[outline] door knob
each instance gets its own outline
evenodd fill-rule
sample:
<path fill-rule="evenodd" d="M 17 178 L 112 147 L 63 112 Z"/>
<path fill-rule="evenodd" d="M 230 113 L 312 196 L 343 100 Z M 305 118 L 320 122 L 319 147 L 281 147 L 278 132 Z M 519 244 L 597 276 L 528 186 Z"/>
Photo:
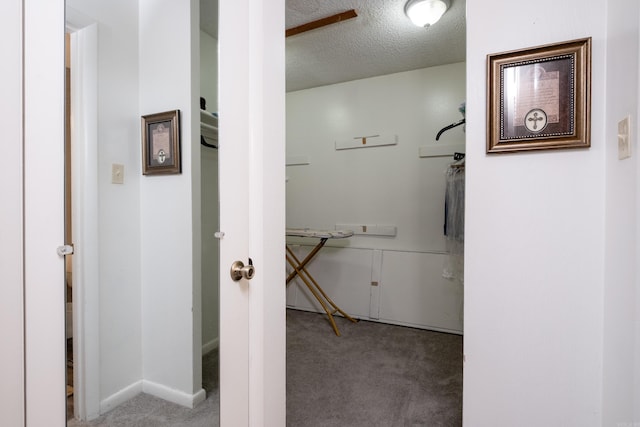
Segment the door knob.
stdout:
<path fill-rule="evenodd" d="M 236 261 L 232 264 L 230 274 L 233 281 L 239 281 L 243 278 L 250 281 L 254 277 L 255 273 L 255 267 L 253 266 L 251 258 L 249 258 L 249 264 L 245 266 L 242 261 Z"/>

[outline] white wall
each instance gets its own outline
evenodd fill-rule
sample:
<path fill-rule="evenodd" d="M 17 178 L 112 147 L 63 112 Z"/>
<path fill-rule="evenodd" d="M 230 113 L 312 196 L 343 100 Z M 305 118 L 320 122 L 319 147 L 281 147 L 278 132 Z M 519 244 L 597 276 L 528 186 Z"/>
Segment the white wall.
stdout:
<path fill-rule="evenodd" d="M 98 112 L 98 164 L 93 166 L 98 169 L 99 239 L 99 267 L 100 275 L 99 292 L 100 344 L 100 398 L 104 411 L 110 407 L 108 399 L 142 378 L 141 325 L 140 217 L 140 129 L 138 95 L 138 14 L 137 3 L 124 0 L 109 2 L 67 0 L 66 5 L 98 24 Z M 125 166 L 124 185 L 111 184 L 111 166 L 114 162 Z"/>
<path fill-rule="evenodd" d="M 437 147 L 464 143 L 465 135 L 461 126 L 443 134 L 439 142 L 434 139 L 441 128 L 462 118 L 457 108 L 465 99 L 465 63 L 458 63 L 287 93 L 287 158 L 304 157 L 310 164 L 287 166 L 287 226 L 332 230 L 339 224 L 372 224 L 397 226 L 397 235 L 393 237 L 357 236 L 343 240 L 330 240 L 328 245 L 343 247 L 335 259 L 324 249 L 310 266 L 319 282 L 345 311 L 358 316 L 382 321 L 458 332 L 462 330 L 462 289 L 459 283 L 452 283 L 442 278 L 446 247 L 443 234 L 445 173 L 453 157 L 419 158 L 419 147 Z M 335 150 L 335 141 L 350 141 L 355 137 L 378 134 L 392 141 L 397 135 L 398 145 L 345 150 Z M 289 285 L 288 305 L 313 310 L 313 300 L 297 295 L 299 286 Z M 424 300 L 423 306 L 407 310 L 405 297 Z M 381 251 L 378 261 L 372 262 L 373 250 Z M 436 307 L 428 307 L 427 301 L 437 301 Z M 344 270 L 345 275 L 332 274 L 338 270 Z M 371 286 L 372 281 L 378 282 L 379 286 Z M 290 242 L 305 243 L 290 238 Z"/>
<path fill-rule="evenodd" d="M 439 142 L 435 141 L 436 133 L 443 127 L 462 118 L 457 106 L 465 100 L 464 62 L 287 93 L 287 157 L 304 156 L 310 161 L 308 166 L 287 166 L 287 226 L 292 227 L 333 228 L 337 223 L 356 224 L 386 224 L 399 226 L 396 238 L 362 237 L 351 238 L 349 246 L 422 251 L 444 251 L 443 223 L 444 177 L 447 165 L 453 161 L 451 156 L 444 158 L 419 158 L 417 149 L 422 146 L 438 146 L 451 143 L 464 144 L 464 133 L 461 126 L 443 134 Z M 335 151 L 335 141 L 351 140 L 358 135 L 397 135 L 399 144 L 392 146 Z"/>
<path fill-rule="evenodd" d="M 219 336 L 219 298 L 218 294 L 219 276 L 219 241 L 213 235 L 218 229 L 219 218 L 218 205 L 218 149 L 201 146 L 201 181 L 202 220 L 202 335 L 203 353 L 207 353 L 218 346 Z M 217 40 L 201 30 L 200 35 L 200 60 L 201 94 L 207 100 L 207 111 L 217 112 L 218 73 L 217 58 Z"/>
<path fill-rule="evenodd" d="M 633 237 L 637 226 L 636 197 L 637 161 L 620 162 L 614 157 L 615 123 L 625 113 L 637 118 L 637 5 L 596 0 L 541 1 L 532 9 L 528 3 L 493 1 L 467 3 L 467 47 L 468 75 L 466 260 L 465 269 L 465 348 L 464 423 L 469 426 L 610 425 L 632 421 L 632 357 L 631 341 L 633 309 L 633 284 L 637 284 Z M 485 85 L 486 54 L 572 39 L 593 36 L 592 123 L 592 147 L 586 150 L 541 152 L 496 156 L 485 155 Z"/>
<path fill-rule="evenodd" d="M 142 390 L 188 406 L 205 397 L 201 389 L 200 226 L 200 150 L 192 150 L 192 136 L 200 118 L 190 112 L 197 109 L 199 86 L 198 52 L 199 42 L 197 1 L 167 2 L 156 0 L 137 2 L 122 1 L 110 2 L 67 0 L 68 6 L 98 24 L 99 45 L 98 62 L 98 142 L 100 274 L 100 396 L 102 413 Z M 182 149 L 183 174 L 170 176 L 142 177 L 141 172 L 140 115 L 171 110 L 181 109 Z M 111 184 L 111 163 L 119 163 L 125 166 L 124 185 Z"/>
<path fill-rule="evenodd" d="M 604 142 L 606 149 L 606 172 L 605 229 L 606 235 L 605 258 L 603 387 L 603 426 L 634 422 L 634 406 L 639 407 L 638 396 L 634 396 L 634 365 L 640 354 L 634 352 L 635 322 L 639 313 L 636 299 L 638 260 L 636 241 L 630 237 L 637 228 L 638 222 L 637 197 L 639 189 L 637 184 L 638 164 L 637 126 L 638 114 L 638 11 L 638 2 L 633 0 L 608 2 L 607 15 L 607 48 L 606 125 L 606 133 Z M 632 138 L 632 153 L 636 158 L 618 160 L 617 127 L 618 121 L 629 115 L 633 127 Z"/>
<path fill-rule="evenodd" d="M 218 112 L 218 41 L 210 35 L 200 30 L 200 54 L 201 96 L 205 97 L 207 104 L 207 110 L 213 112 Z"/>
<path fill-rule="evenodd" d="M 169 1 L 157 0 L 140 0 L 139 5 L 139 41 L 140 115 L 177 109 L 181 111 L 181 142 L 182 174 L 141 177 L 141 210 L 142 330 L 143 386 L 146 391 L 172 401 L 190 406 L 205 398 L 201 386 L 201 232 L 199 120 L 199 51 L 198 2 L 194 0 Z"/>

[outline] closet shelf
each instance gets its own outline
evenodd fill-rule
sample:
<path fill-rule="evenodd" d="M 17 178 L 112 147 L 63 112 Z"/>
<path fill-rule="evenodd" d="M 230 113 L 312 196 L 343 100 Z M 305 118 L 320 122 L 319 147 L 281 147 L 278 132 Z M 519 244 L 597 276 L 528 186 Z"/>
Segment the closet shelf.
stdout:
<path fill-rule="evenodd" d="M 359 136 L 355 137 L 349 140 L 335 141 L 335 150 L 342 150 L 362 148 L 397 145 L 398 143 L 398 135 L 383 135 L 375 134 L 377 135 Z"/>
<path fill-rule="evenodd" d="M 452 156 L 455 152 L 465 152 L 465 144 L 445 144 L 441 145 L 432 145 L 419 147 L 419 158 L 442 157 L 448 157 Z"/>

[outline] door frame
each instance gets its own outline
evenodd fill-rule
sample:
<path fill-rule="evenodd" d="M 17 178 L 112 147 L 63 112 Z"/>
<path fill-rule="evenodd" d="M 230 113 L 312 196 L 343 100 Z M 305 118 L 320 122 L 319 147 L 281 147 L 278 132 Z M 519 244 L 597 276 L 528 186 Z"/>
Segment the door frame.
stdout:
<path fill-rule="evenodd" d="M 74 417 L 80 420 L 88 420 L 100 416 L 99 313 L 99 272 L 98 193 L 98 132 L 97 128 L 98 64 L 98 34 L 97 23 L 88 20 L 71 8 L 66 9 L 66 26 L 71 38 L 71 114 L 74 119 L 71 131 L 72 139 L 71 149 L 72 167 L 72 233 L 75 249 L 72 270 L 73 279 L 72 294 L 73 311 Z"/>

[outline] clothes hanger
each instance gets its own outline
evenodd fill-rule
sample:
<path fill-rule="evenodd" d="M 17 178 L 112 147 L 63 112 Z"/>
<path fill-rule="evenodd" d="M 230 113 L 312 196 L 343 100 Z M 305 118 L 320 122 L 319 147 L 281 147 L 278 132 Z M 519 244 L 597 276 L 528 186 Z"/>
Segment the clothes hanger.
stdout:
<path fill-rule="evenodd" d="M 202 145 L 209 148 L 217 149 L 219 148 L 215 145 L 210 144 L 206 142 L 205 138 L 201 135 L 201 141 L 200 139 L 201 145 Z"/>
<path fill-rule="evenodd" d="M 461 125 L 465 123 L 465 118 L 462 119 L 458 121 L 443 128 L 437 133 L 436 137 L 436 141 L 438 141 L 441 135 L 446 131 Z"/>
<path fill-rule="evenodd" d="M 464 168 L 465 164 L 465 153 L 455 152 L 453 157 L 454 159 L 454 163 L 450 164 L 449 166 L 453 168 Z"/>

